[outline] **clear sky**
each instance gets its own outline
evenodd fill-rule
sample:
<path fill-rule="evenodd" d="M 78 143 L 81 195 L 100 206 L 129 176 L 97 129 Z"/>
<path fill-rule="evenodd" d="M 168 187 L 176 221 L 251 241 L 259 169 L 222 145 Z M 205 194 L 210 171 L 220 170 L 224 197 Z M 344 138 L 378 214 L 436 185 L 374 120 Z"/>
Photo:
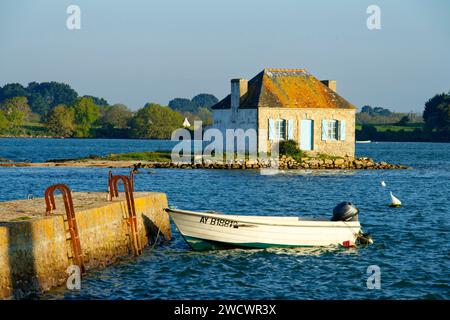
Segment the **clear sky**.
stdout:
<path fill-rule="evenodd" d="M 422 111 L 424 102 L 434 94 L 450 91 L 450 0 L 417 1 L 317 0 L 306 1 L 294 0 L 146 0 L 109 1 L 103 0 L 0 0 L 0 86 L 14 81 L 26 85 L 32 81 L 58 81 L 68 83 L 81 95 L 93 95 L 106 98 L 109 103 L 124 103 L 134 110 L 150 101 L 165 104 L 174 97 L 191 97 L 198 93 L 211 93 L 221 99 L 230 91 L 229 79 L 237 77 L 251 78 L 265 67 L 304 68 L 320 79 L 337 79 L 337 91 L 345 98 L 359 107 L 366 104 L 388 108 L 398 111 Z M 71 3 L 81 7 L 81 30 L 70 30 L 66 28 L 67 8 Z M 367 16 L 366 9 L 373 3 L 381 8 L 381 30 L 369 30 L 366 25 Z"/>

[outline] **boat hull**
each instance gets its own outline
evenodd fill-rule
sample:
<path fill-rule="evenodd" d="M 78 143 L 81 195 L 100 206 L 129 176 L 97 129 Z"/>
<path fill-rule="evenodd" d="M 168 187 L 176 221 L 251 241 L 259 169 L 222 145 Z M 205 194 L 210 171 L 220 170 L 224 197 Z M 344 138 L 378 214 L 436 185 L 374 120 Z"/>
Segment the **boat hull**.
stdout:
<path fill-rule="evenodd" d="M 232 248 L 280 248 L 307 247 L 341 245 L 345 242 L 355 243 L 361 229 L 358 221 L 345 222 L 341 221 L 331 221 L 320 219 L 303 219 L 296 217 L 274 217 L 229 215 L 188 211 L 173 209 L 167 209 L 169 214 L 187 243 L 195 250 L 227 249 Z"/>

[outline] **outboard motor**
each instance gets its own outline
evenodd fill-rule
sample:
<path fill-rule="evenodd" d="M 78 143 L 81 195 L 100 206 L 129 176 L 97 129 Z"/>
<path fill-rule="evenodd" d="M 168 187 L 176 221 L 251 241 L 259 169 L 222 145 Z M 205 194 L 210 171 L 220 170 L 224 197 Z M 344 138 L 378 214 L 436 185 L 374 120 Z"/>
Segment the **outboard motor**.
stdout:
<path fill-rule="evenodd" d="M 358 221 L 358 217 L 359 209 L 358 209 L 350 202 L 342 202 L 336 206 L 333 210 L 333 216 L 331 220 L 334 221 Z"/>

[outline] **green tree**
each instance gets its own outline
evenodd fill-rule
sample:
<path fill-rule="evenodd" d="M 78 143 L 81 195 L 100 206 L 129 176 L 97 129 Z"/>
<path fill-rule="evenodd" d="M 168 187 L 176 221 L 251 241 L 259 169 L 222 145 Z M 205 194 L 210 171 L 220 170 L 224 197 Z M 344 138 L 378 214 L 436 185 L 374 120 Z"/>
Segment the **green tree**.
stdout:
<path fill-rule="evenodd" d="M 361 129 L 362 130 L 357 132 L 359 141 L 360 140 L 377 140 L 378 138 L 378 132 L 375 126 L 373 125 L 368 124 L 364 124 Z"/>
<path fill-rule="evenodd" d="M 127 128 L 128 122 L 132 118 L 132 113 L 126 105 L 120 104 L 116 104 L 109 107 L 104 108 L 102 116 L 100 122 L 103 127 L 118 128 Z"/>
<path fill-rule="evenodd" d="M 32 111 L 41 115 L 45 115 L 50 110 L 54 107 L 59 104 L 71 105 L 74 104 L 79 94 L 67 84 L 51 81 L 53 82 L 44 82 L 40 83 L 34 82 L 29 83 L 26 89 L 30 100 L 30 104 Z"/>
<path fill-rule="evenodd" d="M 9 122 L 5 115 L 3 110 L 0 110 L 0 133 L 4 133 L 8 130 L 9 126 Z"/>
<path fill-rule="evenodd" d="M 215 96 L 210 94 L 203 93 L 197 95 L 192 98 L 192 100 L 184 98 L 175 98 L 169 102 L 169 107 L 176 111 L 196 113 L 199 108 L 205 107 L 209 109 L 210 107 L 218 102 L 218 100 Z"/>
<path fill-rule="evenodd" d="M 298 143 L 294 140 L 283 140 L 279 142 L 279 155 L 283 155 L 290 156 L 297 160 L 301 160 L 301 159 L 304 155 L 303 151 L 300 150 Z"/>
<path fill-rule="evenodd" d="M 450 132 L 450 92 L 446 94 L 444 93 L 436 95 L 430 99 L 425 103 L 425 108 L 423 114 L 426 129 L 439 131 L 446 132 Z"/>
<path fill-rule="evenodd" d="M 12 83 L 4 85 L 3 88 L 0 88 L 0 101 L 4 101 L 4 100 L 19 96 L 27 96 L 27 91 L 21 84 L 17 83 Z"/>
<path fill-rule="evenodd" d="M 195 112 L 197 108 L 195 104 L 189 99 L 183 98 L 176 98 L 172 100 L 171 100 L 168 105 L 171 109 L 178 111 L 189 112 Z"/>
<path fill-rule="evenodd" d="M 94 102 L 92 98 L 88 97 L 81 97 L 83 98 L 78 98 L 73 106 L 76 126 L 75 135 L 78 137 L 89 137 L 91 133 L 91 130 L 94 124 L 100 115 L 100 109 Z"/>
<path fill-rule="evenodd" d="M 373 113 L 374 115 L 387 116 L 391 115 L 393 113 L 388 109 L 383 108 L 381 107 L 377 107 L 373 108 Z"/>
<path fill-rule="evenodd" d="M 403 126 L 407 125 L 410 121 L 410 117 L 407 115 L 403 116 L 396 124 L 396 125 Z"/>
<path fill-rule="evenodd" d="M 75 113 L 73 108 L 69 108 L 62 104 L 58 105 L 49 112 L 47 116 L 46 125 L 49 133 L 56 135 L 56 136 L 69 137 L 73 135 L 75 131 Z"/>
<path fill-rule="evenodd" d="M 214 95 L 210 94 L 202 93 L 203 94 L 199 94 L 192 98 L 191 102 L 198 108 L 204 107 L 209 108 L 218 102 L 218 100 Z"/>
<path fill-rule="evenodd" d="M 206 107 L 200 107 L 197 112 L 197 114 L 200 119 L 203 123 L 203 126 L 207 126 L 212 124 L 212 112 Z"/>
<path fill-rule="evenodd" d="M 84 95 L 83 97 L 92 98 L 95 104 L 99 106 L 109 106 L 109 103 L 103 98 L 101 98 L 93 96 L 88 95 Z"/>
<path fill-rule="evenodd" d="M 59 104 L 72 105 L 78 96 L 77 92 L 68 85 L 63 83 L 53 82 L 44 82 L 40 83 L 34 82 L 30 82 L 26 88 L 18 83 L 14 83 L 6 84 L 4 87 L 0 88 L 0 101 L 16 97 L 25 97 L 27 98 L 32 111 L 40 115 L 44 115 L 55 106 Z M 103 101 L 100 98 L 99 101 Z"/>
<path fill-rule="evenodd" d="M 135 138 L 146 138 L 165 139 L 169 139 L 173 131 L 182 126 L 184 118 L 177 112 L 168 107 L 157 104 L 150 103 L 138 111 L 130 121 L 131 132 L 131 136 Z"/>
<path fill-rule="evenodd" d="M 370 105 L 366 105 L 361 108 L 361 113 L 366 113 L 370 115 L 374 114 L 373 113 L 373 109 Z"/>
<path fill-rule="evenodd" d="M 44 115 L 50 110 L 51 110 L 50 104 L 49 104 L 48 100 L 38 93 L 33 92 L 29 95 L 30 105 L 31 110 L 37 114 Z"/>
<path fill-rule="evenodd" d="M 4 115 L 8 121 L 9 127 L 12 131 L 18 131 L 23 124 L 29 114 L 31 113 L 29 105 L 26 97 L 15 97 L 13 98 L 7 99 L 0 105 L 0 109 L 3 111 Z"/>

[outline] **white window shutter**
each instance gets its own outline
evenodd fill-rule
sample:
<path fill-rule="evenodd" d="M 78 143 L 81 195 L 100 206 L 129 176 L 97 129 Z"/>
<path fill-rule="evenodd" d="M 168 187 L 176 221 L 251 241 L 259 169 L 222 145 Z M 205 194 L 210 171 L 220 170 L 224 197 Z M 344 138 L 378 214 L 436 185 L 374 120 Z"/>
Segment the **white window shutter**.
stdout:
<path fill-rule="evenodd" d="M 275 120 L 273 119 L 269 119 L 269 140 L 274 140 L 275 138 Z"/>
<path fill-rule="evenodd" d="M 287 122 L 288 126 L 288 130 L 287 139 L 289 140 L 293 140 L 294 138 L 294 121 L 293 119 L 289 119 Z"/>
<path fill-rule="evenodd" d="M 340 140 L 345 141 L 346 137 L 346 124 L 345 120 L 341 120 L 343 121 L 340 121 Z"/>
<path fill-rule="evenodd" d="M 322 140 L 327 140 L 328 138 L 328 120 L 322 120 Z"/>

